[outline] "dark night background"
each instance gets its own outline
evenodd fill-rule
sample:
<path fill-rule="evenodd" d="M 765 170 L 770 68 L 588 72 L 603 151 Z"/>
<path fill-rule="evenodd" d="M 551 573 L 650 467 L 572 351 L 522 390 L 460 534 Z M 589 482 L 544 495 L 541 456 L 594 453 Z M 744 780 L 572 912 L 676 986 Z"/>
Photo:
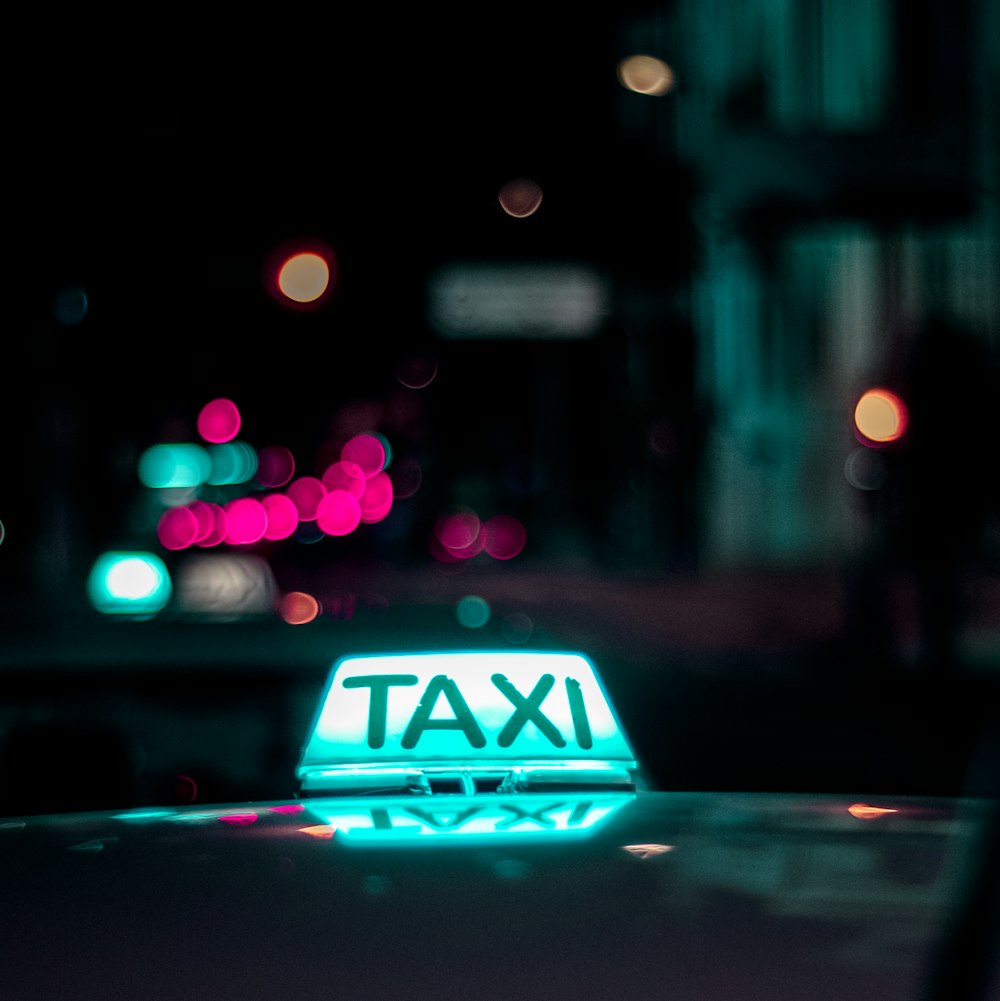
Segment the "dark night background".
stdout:
<path fill-rule="evenodd" d="M 118 786 L 95 764 L 56 807 L 175 796 L 174 775 L 197 773 L 203 797 L 284 796 L 310 702 L 335 656 L 359 648 L 514 644 L 510 622 L 531 623 L 530 643 L 583 649 L 594 657 L 660 783 L 685 788 L 786 788 L 994 794 L 1000 630 L 1000 498 L 996 476 L 998 297 L 997 16 L 985 1 L 811 5 L 809 12 L 764 0 L 754 5 L 677 3 L 493 9 L 487 14 L 374 10 L 252 23 L 20 24 L 12 37 L 25 66 L 7 95 L 7 223 L 0 563 L 1 738 L 25 771 L 3 770 L 8 806 L 35 808 L 27 781 L 84 734 L 95 763 L 129 749 Z M 324 604 L 317 622 L 211 621 L 169 610 L 150 622 L 106 622 L 88 606 L 83 581 L 103 548 L 157 547 L 134 468 L 149 445 L 191 437 L 199 407 L 220 395 L 239 402 L 245 441 L 292 446 L 304 467 L 342 421 L 368 414 L 424 477 L 386 530 L 266 550 L 279 591 L 311 590 Z M 436 274 L 452 265 L 569 263 L 590 267 L 610 288 L 611 308 L 590 338 L 441 336 L 427 306 Z M 529 540 L 518 559 L 443 566 L 426 549 L 435 518 L 453 504 L 517 514 Z M 879 485 L 844 480 L 856 393 L 872 384 L 894 385 L 910 407 L 909 436 L 879 452 Z M 336 254 L 335 291 L 320 310 L 294 311 L 267 295 L 261 276 L 274 247 L 321 238 Z M 659 98 L 627 91 L 615 76 L 619 60 L 635 52 L 657 55 L 675 70 L 676 88 Z M 498 207 L 499 186 L 517 176 L 536 180 L 545 195 L 536 215 L 515 220 Z M 456 623 L 455 602 L 471 593 L 485 598 L 494 614 L 479 631 Z M 399 369 L 414 359 L 433 359 L 438 376 L 420 392 L 400 388 Z M 52 310 L 64 290 L 86 290 L 86 316 L 67 325 Z"/>

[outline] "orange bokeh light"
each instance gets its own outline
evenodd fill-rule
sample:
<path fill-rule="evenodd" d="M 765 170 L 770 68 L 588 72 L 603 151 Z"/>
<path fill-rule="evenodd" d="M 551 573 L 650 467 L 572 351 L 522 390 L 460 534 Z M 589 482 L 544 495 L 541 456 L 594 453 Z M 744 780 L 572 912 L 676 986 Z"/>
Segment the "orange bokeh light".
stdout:
<path fill-rule="evenodd" d="M 315 597 L 307 593 L 299 591 L 292 591 L 284 595 L 280 601 L 278 611 L 281 618 L 287 623 L 294 625 L 306 624 L 316 619 L 320 611 L 320 604 Z"/>
<path fill-rule="evenodd" d="M 888 389 L 878 387 L 870 389 L 863 393 L 855 406 L 854 415 L 855 427 L 864 440 L 871 443 L 884 444 L 898 440 L 905 432 L 908 421 L 907 409 L 900 397 Z"/>
<path fill-rule="evenodd" d="M 895 808 L 882 808 L 863 803 L 855 803 L 847 808 L 849 813 L 857 819 L 866 820 L 871 820 L 876 819 L 888 814 L 892 814 L 898 812 Z"/>

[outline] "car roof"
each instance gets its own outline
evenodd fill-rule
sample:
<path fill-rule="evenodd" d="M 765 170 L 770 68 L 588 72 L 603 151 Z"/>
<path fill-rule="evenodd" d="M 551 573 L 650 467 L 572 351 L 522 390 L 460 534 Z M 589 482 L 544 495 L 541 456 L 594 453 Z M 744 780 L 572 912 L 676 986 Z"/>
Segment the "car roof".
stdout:
<path fill-rule="evenodd" d="M 555 999 L 683 997 L 697 999 L 922 999 L 941 981 L 982 856 L 983 839 L 996 831 L 995 804 L 979 800 L 885 799 L 866 804 L 835 796 L 648 792 L 606 797 L 583 795 L 417 799 L 356 797 L 31 817 L 0 822 L 4 898 L 0 934 L 6 998 L 89 996 L 250 998 L 331 993 L 341 998 L 508 998 L 522 992 Z M 566 821 L 573 810 L 594 821 L 576 829 Z M 969 953 L 965 974 L 977 972 Z"/>

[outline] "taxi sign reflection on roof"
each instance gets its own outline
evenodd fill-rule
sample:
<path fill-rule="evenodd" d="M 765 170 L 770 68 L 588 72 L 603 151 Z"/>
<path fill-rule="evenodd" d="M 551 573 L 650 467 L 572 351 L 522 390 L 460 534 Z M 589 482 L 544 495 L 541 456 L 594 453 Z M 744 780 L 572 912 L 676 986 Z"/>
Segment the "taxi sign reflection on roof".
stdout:
<path fill-rule="evenodd" d="M 562 840 L 586 838 L 635 798 L 635 792 L 606 794 L 561 794 L 556 797 L 535 796 L 527 806 L 524 796 L 458 796 L 432 801 L 414 801 L 412 797 L 352 797 L 315 801 L 320 804 L 309 811 L 323 821 L 323 830 L 343 843 L 355 845 L 406 846 L 423 843 L 439 845 L 489 841 Z"/>
<path fill-rule="evenodd" d="M 302 792 L 351 791 L 351 787 L 433 791 L 426 780 L 448 775 L 457 783 L 454 791 L 468 793 L 487 787 L 490 774 L 506 793 L 518 789 L 518 777 L 531 773 L 535 782 L 619 782 L 636 769 L 636 760 L 590 660 L 579 653 L 476 651 L 345 657 L 335 664 L 298 769 Z"/>

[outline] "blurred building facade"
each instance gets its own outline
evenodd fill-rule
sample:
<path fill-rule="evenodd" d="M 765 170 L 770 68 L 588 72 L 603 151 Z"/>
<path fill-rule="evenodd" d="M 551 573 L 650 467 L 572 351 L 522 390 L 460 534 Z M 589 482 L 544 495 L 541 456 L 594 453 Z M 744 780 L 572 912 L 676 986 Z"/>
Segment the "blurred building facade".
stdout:
<path fill-rule="evenodd" d="M 689 319 L 696 349 L 694 397 L 703 429 L 699 452 L 697 519 L 677 534 L 697 534 L 698 561 L 705 567 L 831 565 L 869 543 L 871 496 L 891 483 L 893 448 L 866 455 L 868 477 L 851 474 L 852 455 L 860 448 L 851 417 L 860 392 L 875 384 L 904 389 L 914 342 L 933 318 L 980 341 L 991 364 L 1000 348 L 1000 141 L 997 117 L 1000 14 L 996 5 L 976 0 L 890 4 L 880 0 L 826 1 L 805 5 L 786 0 L 755 0 L 746 4 L 679 0 L 631 23 L 622 48 L 653 52 L 675 69 L 677 88 L 657 101 L 622 95 L 622 128 L 658 149 L 664 163 L 683 165 L 695 180 L 691 210 L 695 237 L 689 285 L 678 285 L 674 300 Z M 944 453 L 937 473 L 953 493 L 968 489 L 965 473 Z M 985 429 L 968 427 L 963 431 L 989 445 Z M 960 391 L 948 405 L 964 406 Z"/>
<path fill-rule="evenodd" d="M 324 196 L 290 211 L 283 187 L 257 216 L 236 197 L 239 225 L 206 211 L 200 187 L 185 213 L 166 202 L 137 213 L 117 175 L 103 179 L 105 201 L 77 197 L 89 174 L 70 172 L 38 200 L 45 220 L 28 233 L 49 271 L 30 265 L 33 313 L 7 364 L 38 376 L 38 390 L 26 414 L 14 393 L 4 400 L 11 485 L 3 499 L 5 595 L 12 603 L 32 589 L 67 602 L 82 600 L 81 581 L 102 547 L 155 547 L 155 515 L 135 476 L 141 451 L 191 420 L 210 394 L 231 393 L 247 406 L 247 435 L 258 444 L 301 437 L 303 469 L 344 413 L 379 413 L 399 464 L 422 477 L 384 526 L 363 536 L 377 557 L 428 566 L 428 534 L 443 511 L 456 506 L 522 518 L 528 538 L 523 560 L 656 571 L 703 568 L 835 566 L 870 549 L 897 519 L 909 443 L 873 450 L 857 442 L 851 416 L 859 393 L 875 383 L 896 386 L 906 400 L 918 337 L 935 317 L 976 341 L 989 365 L 1000 350 L 1000 130 L 997 123 L 1000 16 L 989 0 L 816 0 L 668 0 L 579 25 L 577 19 L 539 32 L 531 65 L 512 73 L 507 45 L 479 69 L 497 92 L 458 87 L 446 58 L 425 115 L 395 117 L 379 139 L 370 137 L 368 93 L 355 107 L 374 159 L 425 144 L 428 158 L 406 184 L 389 188 L 358 147 L 335 171 L 325 162 L 326 127 L 296 153 L 313 169 L 295 182 Z M 287 314 L 259 289 L 260 255 L 304 217 L 339 247 L 344 283 L 328 312 Z M 953 417 L 950 428 L 973 443 L 943 456 L 939 490 L 951 521 L 963 518 L 962 491 L 988 491 L 993 448 L 988 428 L 967 436 Z M 137 381 L 136 329 L 147 343 L 173 344 L 178 330 L 198 344 L 201 369 Z M 495 182 L 537 167 L 546 198 L 536 218 L 513 221 L 497 209 Z M 670 64 L 673 85 L 655 96 L 615 85 L 614 60 L 645 52 Z M 300 585 L 300 569 L 325 574 L 361 554 L 361 545 L 313 545 L 283 546 L 294 555 L 283 588 Z M 516 297 L 516 329 L 470 331 L 468 289 Z M 246 351 L 235 369 L 228 334 L 245 330 L 309 350 L 284 362 Z M 69 282 L 93 286 L 93 311 L 52 322 L 51 293 Z M 436 378 L 416 389 L 396 379 L 397 363 L 413 352 L 434 359 Z M 1000 564 L 1000 504 L 979 513 L 986 556 Z M 208 150 L 219 166 L 252 162 L 221 140 Z M 443 164 L 448 177 L 431 210 L 411 192 L 421 177 L 436 194 Z M 188 275 L 189 230 L 213 248 Z M 283 149 L 265 162 L 268 182 L 286 179 Z M 947 400 L 963 411 L 962 370 L 956 368 Z M 157 287 L 185 290 L 148 306 L 150 273 Z M 118 245 L 156 248 L 153 267 L 139 253 L 116 257 Z M 249 139 L 260 140 L 259 108 L 250 105 Z M 324 110 L 331 85 L 324 67 L 317 100 Z M 934 515 L 920 512 L 920 530 L 934 532 Z M 513 107 L 518 128 L 496 128 Z M 116 150 L 117 121 L 101 141 Z M 463 285 L 454 281 L 455 262 L 467 264 Z M 422 71 L 432 51 L 409 55 Z M 127 272 L 137 292 L 122 296 Z"/>

